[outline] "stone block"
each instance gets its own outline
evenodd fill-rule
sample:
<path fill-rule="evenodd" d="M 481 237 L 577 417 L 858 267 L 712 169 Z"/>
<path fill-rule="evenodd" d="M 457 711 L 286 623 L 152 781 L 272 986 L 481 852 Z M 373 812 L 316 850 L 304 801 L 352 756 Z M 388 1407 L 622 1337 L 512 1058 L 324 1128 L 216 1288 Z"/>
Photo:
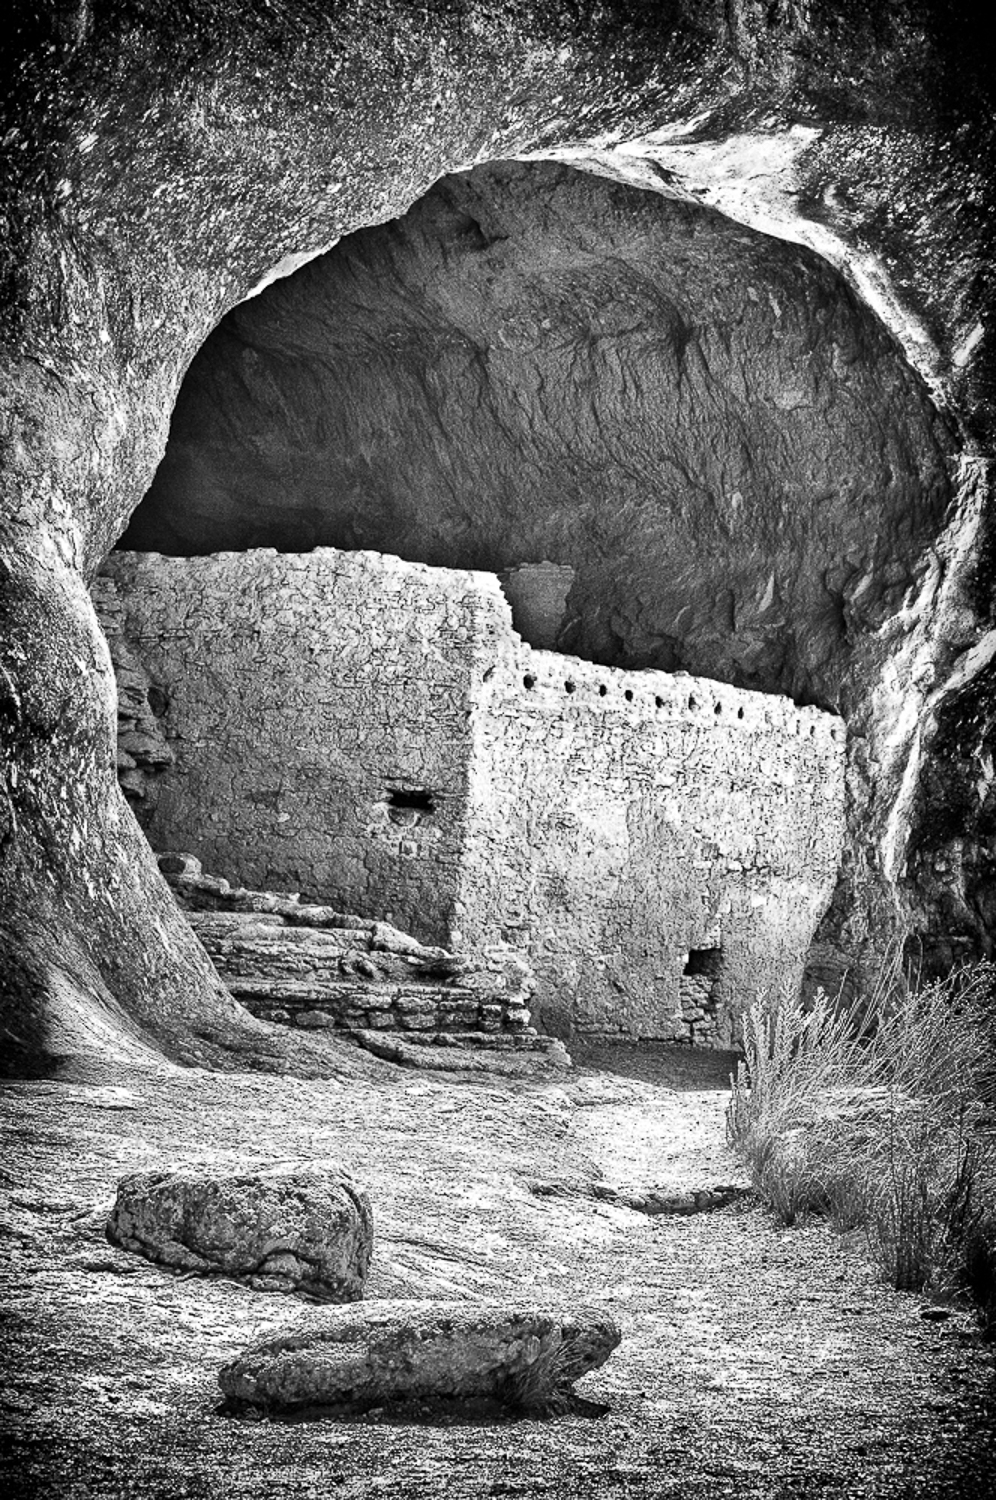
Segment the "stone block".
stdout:
<path fill-rule="evenodd" d="M 438 1029 L 438 1020 L 435 1010 L 429 1013 L 407 1014 L 399 1014 L 397 1020 L 399 1029 L 411 1031 L 432 1031 Z"/>
<path fill-rule="evenodd" d="M 502 1019 L 506 1027 L 517 1029 L 528 1027 L 532 1014 L 528 1008 L 510 1005 L 504 1008 Z"/>
<path fill-rule="evenodd" d="M 108 1240 L 149 1260 L 177 1270 L 230 1277 L 260 1290 L 296 1293 L 327 1301 L 349 1302 L 361 1298 L 373 1245 L 373 1218 L 368 1197 L 339 1163 L 317 1163 L 295 1168 L 275 1168 L 252 1173 L 226 1175 L 205 1171 L 136 1173 L 121 1179 L 106 1229 Z"/>
<path fill-rule="evenodd" d="M 580 1376 L 603 1365 L 622 1338 L 614 1320 L 601 1310 L 580 1309 L 563 1311 L 535 1305 L 385 1300 L 346 1309 L 314 1309 L 278 1333 L 261 1340 L 222 1368 L 218 1383 L 230 1401 L 276 1411 L 323 1405 L 361 1408 L 433 1399 L 494 1399 L 514 1407 L 540 1409 L 562 1400 Z"/>
<path fill-rule="evenodd" d="M 426 995 L 409 993 L 399 993 L 393 1002 L 395 1011 L 402 1015 L 412 1015 L 434 1013 L 437 1009 L 440 1002 L 437 996 L 432 993 Z"/>

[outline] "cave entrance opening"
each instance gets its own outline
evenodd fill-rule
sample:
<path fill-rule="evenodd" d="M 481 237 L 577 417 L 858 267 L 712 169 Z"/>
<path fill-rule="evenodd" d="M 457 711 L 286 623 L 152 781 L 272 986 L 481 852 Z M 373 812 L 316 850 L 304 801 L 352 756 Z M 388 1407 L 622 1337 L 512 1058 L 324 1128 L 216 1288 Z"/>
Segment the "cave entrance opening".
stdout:
<path fill-rule="evenodd" d="M 702 206 L 553 161 L 496 162 L 439 180 L 403 217 L 349 235 L 328 252 L 229 312 L 191 364 L 178 396 L 164 459 L 119 546 L 180 557 L 263 548 L 298 553 L 320 546 L 384 553 L 437 567 L 480 570 L 500 575 L 521 633 L 530 644 L 616 667 L 689 673 L 836 709 L 852 651 L 899 606 L 950 499 L 946 436 L 926 390 L 890 334 L 835 270 L 806 247 L 769 238 Z"/>
<path fill-rule="evenodd" d="M 781 790 L 801 783 L 788 764 L 804 735 L 815 757 L 801 784 L 774 825 L 785 845 L 826 783 L 835 798 L 840 751 L 814 709 L 838 703 L 856 639 L 876 630 L 905 596 L 920 552 L 949 497 L 945 452 L 933 407 L 888 333 L 835 272 L 809 250 L 766 238 L 701 207 L 553 162 L 500 162 L 440 181 L 402 219 L 354 233 L 327 254 L 228 314 L 190 366 L 176 405 L 164 461 L 119 547 L 202 563 L 215 554 L 306 559 L 325 547 L 358 558 L 500 577 L 527 654 L 517 657 L 516 716 L 548 713 L 552 687 L 576 714 L 630 713 L 630 746 L 652 722 L 661 765 L 676 763 L 670 814 L 630 796 L 627 839 L 641 817 L 660 851 L 678 825 L 695 826 L 686 806 L 680 756 L 695 756 L 691 741 L 741 734 L 725 783 L 780 777 Z M 801 900 L 752 890 L 746 926 L 765 926 L 761 949 L 778 968 L 789 931 L 798 966 L 833 880 L 821 863 L 792 867 Z M 701 907 L 686 930 L 706 930 L 720 889 L 749 887 L 756 851 L 727 836 L 733 818 L 764 839 L 753 817 L 717 806 L 715 819 L 728 821 L 709 858 L 684 850 Z M 396 846 L 410 877 L 451 808 L 461 808 L 464 787 L 445 780 L 434 812 L 390 804 L 383 781 L 399 768 L 380 763 L 369 838 L 390 844 L 385 830 L 418 818 L 420 835 Z M 617 1009 L 610 1026 L 639 1034 L 676 1012 L 678 983 L 705 980 L 658 951 L 656 999 Z M 641 943 L 619 913 L 640 909 L 635 887 L 579 944 L 608 953 L 591 992 Z M 503 910 L 501 931 L 524 931 L 538 953 L 550 929 L 551 912 Z M 572 869 L 607 844 L 588 812 L 577 814 Z M 293 615 L 293 580 L 268 580 L 253 608 Z M 296 816 L 279 776 L 259 804 L 277 812 L 285 848 Z M 713 990 L 751 978 L 733 942 Z M 574 999 L 595 1027 L 610 1025 L 577 978 Z M 486 651 L 479 686 L 506 686 Z M 765 693 L 769 709 L 736 694 L 726 702 L 723 685 Z M 632 681 L 608 683 L 593 667 L 637 674 Z M 430 676 L 431 644 L 409 682 Z M 329 651 L 351 640 L 348 619 Z"/>

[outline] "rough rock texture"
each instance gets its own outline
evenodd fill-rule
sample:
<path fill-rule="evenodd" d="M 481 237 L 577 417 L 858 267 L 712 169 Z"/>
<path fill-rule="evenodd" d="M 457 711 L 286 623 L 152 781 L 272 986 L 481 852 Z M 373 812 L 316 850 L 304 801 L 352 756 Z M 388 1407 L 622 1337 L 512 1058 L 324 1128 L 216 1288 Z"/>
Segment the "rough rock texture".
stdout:
<path fill-rule="evenodd" d="M 354 230 L 401 214 L 440 176 L 484 161 L 558 153 L 726 210 L 740 221 L 815 245 L 875 304 L 962 427 L 956 503 L 924 552 L 926 586 L 878 639 L 883 667 L 875 719 L 894 733 L 869 747 L 871 777 L 890 790 L 866 809 L 870 840 L 853 862 L 852 880 L 881 868 L 886 911 L 926 828 L 932 866 L 961 849 L 950 883 L 968 940 L 982 941 L 987 768 L 993 717 L 982 674 L 996 647 L 981 525 L 994 420 L 990 193 L 995 176 L 989 66 L 972 11 L 927 0 L 828 0 L 822 5 L 617 1 L 575 8 L 548 0 L 406 3 L 251 1 L 235 10 L 214 0 L 102 0 L 68 9 L 14 0 L 0 107 L 6 154 L 0 240 L 3 279 L 0 492 L 0 724 L 5 754 L 0 813 L 0 985 L 6 1058 L 28 1067 L 109 1043 L 145 1056 L 156 1045 L 181 1061 L 335 1068 L 250 1019 L 231 1001 L 175 908 L 114 779 L 114 679 L 85 585 L 150 484 L 183 370 L 221 316 L 254 291 Z M 956 833 L 932 819 L 931 756 L 955 714 L 971 717 L 973 737 L 939 763 Z"/>
<path fill-rule="evenodd" d="M 840 719 L 779 697 L 739 691 L 684 674 L 624 672 L 524 646 L 512 630 L 509 607 L 493 575 L 431 568 L 375 554 L 319 550 L 303 556 L 259 551 L 188 560 L 116 552 L 106 563 L 126 615 L 126 638 L 169 700 L 164 726 L 176 764 L 163 774 L 148 833 L 155 846 L 194 848 L 205 862 L 240 879 L 305 890 L 309 900 L 398 922 L 427 940 L 474 954 L 506 944 L 526 955 L 538 978 L 536 1005 L 543 1027 L 566 1037 L 575 1030 L 728 1045 L 735 1008 L 758 992 L 797 984 L 813 932 L 833 892 L 843 835 L 844 731 Z M 434 1029 L 429 1003 L 411 1029 Z M 503 1030 L 501 1006 L 482 1009 Z"/>
<path fill-rule="evenodd" d="M 295 553 L 317 545 L 371 548 L 434 564 L 503 571 L 522 558 L 549 559 L 575 569 L 560 647 L 605 664 L 689 671 L 834 707 L 867 691 L 867 640 L 895 615 L 922 569 L 922 556 L 950 501 L 950 435 L 897 343 L 839 275 L 812 251 L 755 233 L 710 210 L 550 162 L 496 163 L 439 183 L 399 221 L 360 232 L 231 313 L 200 350 L 180 390 L 164 460 L 121 545 L 182 555 L 264 545 Z"/>
<path fill-rule="evenodd" d="M 142 823 L 146 822 L 155 808 L 158 792 L 158 779 L 165 768 L 173 763 L 173 754 L 167 743 L 160 719 L 167 705 L 162 690 L 152 684 L 145 669 L 132 653 L 123 634 L 124 610 L 115 595 L 112 580 L 97 579 L 94 583 L 94 597 L 101 626 L 106 637 L 117 688 L 117 768 L 119 785 Z"/>
<path fill-rule="evenodd" d="M 298 897 L 231 887 L 226 879 L 201 874 L 200 862 L 188 854 L 168 853 L 158 857 L 159 865 L 230 992 L 255 1016 L 280 1025 L 345 1032 L 375 1055 L 410 1066 L 502 1071 L 512 1053 L 520 1063 L 568 1065 L 570 1060 L 560 1042 L 536 1032 L 527 1003 L 536 985 L 530 965 L 505 945 L 457 956 L 437 947 L 427 947 L 391 925 L 301 902 Z"/>
<path fill-rule="evenodd" d="M 511 604 L 514 629 L 529 645 L 544 649 L 555 649 L 566 616 L 567 602 L 576 572 L 570 565 L 552 563 L 546 560 L 538 563 L 525 563 L 499 574 L 502 589 Z"/>
<path fill-rule="evenodd" d="M 930 584 L 927 553 L 953 499 L 955 435 L 876 315 L 815 252 L 760 235 L 702 207 L 549 162 L 500 162 L 439 183 L 399 221 L 361 232 L 231 314 L 202 348 L 181 389 L 164 461 L 122 544 L 181 554 L 264 544 L 294 551 L 318 543 L 379 548 L 433 563 L 502 569 L 519 556 L 551 557 L 572 570 L 569 598 L 556 627 L 522 609 L 527 639 L 609 664 L 682 669 L 836 709 L 849 718 L 852 852 L 828 933 L 858 959 L 865 929 L 881 922 L 887 939 L 876 847 L 897 795 L 895 703 L 885 691 L 911 596 Z"/>
<path fill-rule="evenodd" d="M 242 1281 L 259 1290 L 292 1293 L 319 1301 L 352 1302 L 361 1299 L 373 1248 L 373 1217 L 368 1197 L 340 1165 L 325 1164 L 240 1175 L 161 1171 L 134 1173 L 120 1180 L 106 1231 L 111 1242 L 170 1268 L 207 1275 L 218 1274 Z"/>
<path fill-rule="evenodd" d="M 457 1302 L 381 1301 L 352 1309 L 308 1315 L 284 1332 L 256 1344 L 221 1370 L 218 1383 L 229 1400 L 276 1410 L 320 1405 L 373 1406 L 436 1398 L 458 1399 L 495 1398 L 513 1406 L 541 1408 L 565 1397 L 579 1376 L 602 1366 L 622 1339 L 615 1321 L 605 1312 L 581 1309 L 563 1313 L 538 1307 Z"/>

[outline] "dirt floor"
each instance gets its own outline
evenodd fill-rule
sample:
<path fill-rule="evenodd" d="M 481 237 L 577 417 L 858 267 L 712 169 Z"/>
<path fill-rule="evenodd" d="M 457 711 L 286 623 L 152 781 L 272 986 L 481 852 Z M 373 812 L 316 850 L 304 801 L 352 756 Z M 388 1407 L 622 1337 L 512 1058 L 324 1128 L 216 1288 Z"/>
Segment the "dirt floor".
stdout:
<path fill-rule="evenodd" d="M 883 1287 L 857 1244 L 819 1222 L 783 1230 L 747 1195 L 711 1212 L 649 1214 L 627 1205 L 745 1181 L 723 1144 L 727 1058 L 681 1053 L 587 1052 L 574 1070 L 541 1080 L 430 1077 L 385 1066 L 383 1080 L 336 1082 L 165 1070 L 3 1085 L 3 1384 L 0 1407 L 5 1453 L 0 1488 L 10 1496 L 137 1497 L 421 1497 L 478 1495 L 760 1497 L 996 1497 L 996 1413 L 993 1352 L 979 1341 L 968 1311 L 934 1308 Z M 248 1420 L 221 1410 L 216 1371 L 245 1344 L 294 1318 L 294 1299 L 163 1271 L 106 1243 L 102 1230 L 118 1176 L 128 1170 L 197 1163 L 238 1166 L 329 1157 L 346 1162 L 373 1197 L 377 1239 L 367 1297 L 450 1297 L 599 1304 L 615 1312 L 624 1340 L 607 1364 L 578 1384 L 584 1410 L 546 1418 L 443 1411 L 303 1421 Z"/>

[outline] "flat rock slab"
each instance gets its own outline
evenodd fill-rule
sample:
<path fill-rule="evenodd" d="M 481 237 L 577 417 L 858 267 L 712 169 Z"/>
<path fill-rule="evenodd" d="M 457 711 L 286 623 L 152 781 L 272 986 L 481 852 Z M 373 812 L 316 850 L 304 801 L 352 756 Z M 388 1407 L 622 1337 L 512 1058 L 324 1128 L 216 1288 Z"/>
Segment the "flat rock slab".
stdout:
<path fill-rule="evenodd" d="M 275 1169 L 237 1175 L 201 1172 L 141 1172 L 121 1178 L 106 1230 L 109 1241 L 159 1264 L 183 1271 L 227 1276 L 264 1291 L 287 1292 L 322 1301 L 351 1302 L 361 1298 L 373 1247 L 373 1219 L 368 1197 L 339 1163 Z"/>
<path fill-rule="evenodd" d="M 616 1321 L 600 1310 L 556 1311 L 526 1304 L 386 1300 L 345 1308 L 313 1310 L 283 1331 L 252 1346 L 221 1370 L 218 1384 L 232 1402 L 279 1411 L 311 1406 L 368 1407 L 431 1399 L 496 1399 L 512 1406 L 541 1409 L 559 1403 L 579 1376 L 602 1365 L 622 1339 Z"/>

